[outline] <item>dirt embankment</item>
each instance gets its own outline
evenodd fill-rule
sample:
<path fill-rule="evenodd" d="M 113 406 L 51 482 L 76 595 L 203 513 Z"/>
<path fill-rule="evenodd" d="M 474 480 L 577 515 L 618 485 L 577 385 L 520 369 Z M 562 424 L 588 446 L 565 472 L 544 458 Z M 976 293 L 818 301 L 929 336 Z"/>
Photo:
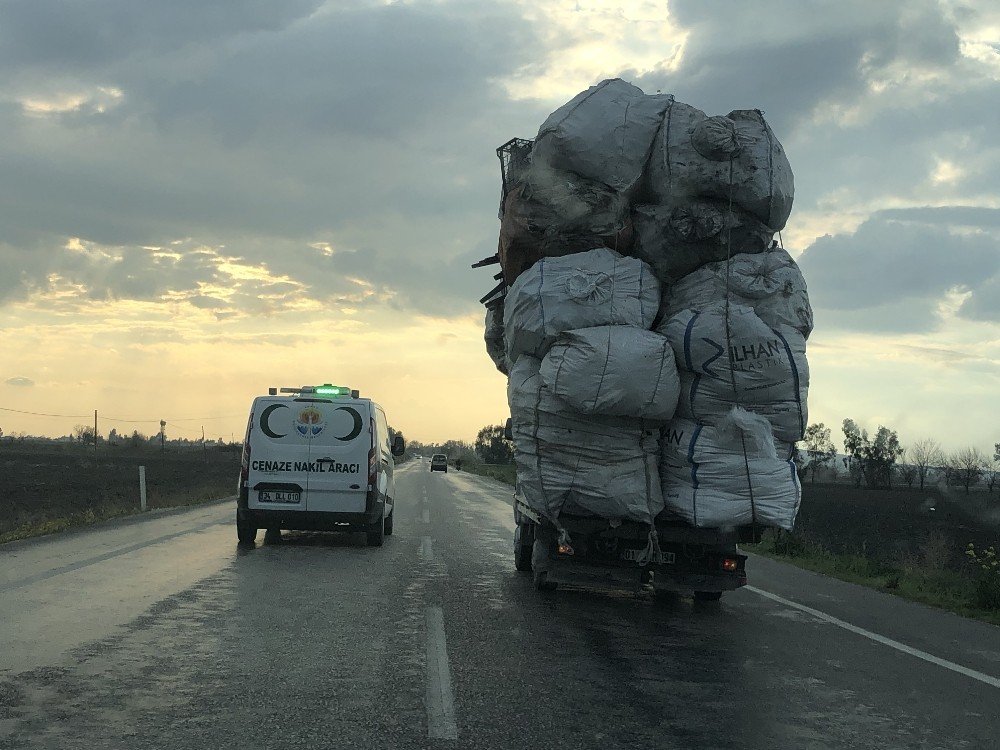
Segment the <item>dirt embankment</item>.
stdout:
<path fill-rule="evenodd" d="M 0 448 L 0 542 L 47 532 L 137 511 L 139 507 L 139 465 L 145 466 L 148 509 L 186 505 L 234 494 L 239 470 L 240 454 L 231 450 L 170 449 L 166 450 L 99 447 L 97 454 L 90 448 L 68 445 L 2 444 Z"/>

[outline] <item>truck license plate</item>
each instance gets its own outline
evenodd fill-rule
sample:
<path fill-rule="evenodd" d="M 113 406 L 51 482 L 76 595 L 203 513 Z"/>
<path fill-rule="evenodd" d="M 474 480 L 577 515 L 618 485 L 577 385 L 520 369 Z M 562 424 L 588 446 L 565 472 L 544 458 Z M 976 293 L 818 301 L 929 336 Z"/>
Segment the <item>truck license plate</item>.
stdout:
<path fill-rule="evenodd" d="M 663 564 L 673 564 L 675 561 L 675 553 L 671 552 L 664 552 L 660 552 L 654 553 L 652 562 Z M 640 557 L 644 554 L 645 550 L 639 549 L 627 549 L 621 553 L 621 560 L 638 561 Z"/>
<path fill-rule="evenodd" d="M 269 490 L 259 490 L 259 501 L 269 503 L 300 503 L 300 492 L 296 492 Z"/>

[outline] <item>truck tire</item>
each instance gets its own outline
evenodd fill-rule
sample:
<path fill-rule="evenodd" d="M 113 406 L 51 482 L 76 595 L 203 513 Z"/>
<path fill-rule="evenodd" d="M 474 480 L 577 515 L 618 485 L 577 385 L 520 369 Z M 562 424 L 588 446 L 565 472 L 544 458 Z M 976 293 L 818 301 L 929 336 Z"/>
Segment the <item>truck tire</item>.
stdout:
<path fill-rule="evenodd" d="M 532 557 L 534 537 L 532 524 L 522 523 L 515 528 L 514 547 L 514 560 L 516 570 L 523 572 L 532 572 Z"/>
<path fill-rule="evenodd" d="M 551 581 L 548 580 L 548 571 L 538 571 L 534 573 L 533 580 L 535 591 L 555 591 L 558 585 L 557 582 Z"/>
<path fill-rule="evenodd" d="M 265 529 L 264 544 L 273 544 L 280 543 L 281 539 L 281 528 L 271 527 Z"/>
<path fill-rule="evenodd" d="M 237 518 L 236 526 L 237 530 L 238 542 L 243 545 L 250 545 L 255 543 L 257 534 L 257 528 L 251 525 L 250 522 Z"/>
<path fill-rule="evenodd" d="M 722 595 L 722 591 L 694 591 L 694 600 L 697 602 L 715 602 L 720 600 Z"/>
<path fill-rule="evenodd" d="M 385 530 L 384 519 L 380 518 L 376 523 L 368 527 L 366 543 L 368 547 L 380 547 L 383 545 Z"/>
<path fill-rule="evenodd" d="M 388 536 L 392 535 L 393 531 L 394 510 L 393 509 L 385 520 L 384 525 L 384 535 Z"/>

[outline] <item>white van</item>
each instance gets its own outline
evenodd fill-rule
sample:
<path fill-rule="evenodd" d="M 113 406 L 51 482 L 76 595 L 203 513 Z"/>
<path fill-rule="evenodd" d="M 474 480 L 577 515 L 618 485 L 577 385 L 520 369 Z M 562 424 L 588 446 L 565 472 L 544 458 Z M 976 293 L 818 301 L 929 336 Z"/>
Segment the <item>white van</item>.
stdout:
<path fill-rule="evenodd" d="M 391 446 L 386 416 L 382 408 L 370 399 L 360 398 L 357 390 L 328 385 L 281 389 L 271 388 L 268 395 L 253 399 L 243 451 L 237 507 L 237 535 L 241 544 L 253 543 L 259 529 L 365 531 L 369 546 L 381 546 L 384 536 L 392 533 L 395 492 L 393 459 L 404 452 L 403 437 L 398 435 Z"/>

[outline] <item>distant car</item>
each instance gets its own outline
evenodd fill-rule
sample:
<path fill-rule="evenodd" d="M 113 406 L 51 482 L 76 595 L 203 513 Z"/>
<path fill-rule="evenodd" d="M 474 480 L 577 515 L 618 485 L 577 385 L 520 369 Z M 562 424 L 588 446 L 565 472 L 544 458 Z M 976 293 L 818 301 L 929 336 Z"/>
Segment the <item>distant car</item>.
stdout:
<path fill-rule="evenodd" d="M 448 467 L 447 456 L 444 454 L 435 454 L 431 457 L 430 466 L 430 471 L 442 471 L 447 473 Z"/>

